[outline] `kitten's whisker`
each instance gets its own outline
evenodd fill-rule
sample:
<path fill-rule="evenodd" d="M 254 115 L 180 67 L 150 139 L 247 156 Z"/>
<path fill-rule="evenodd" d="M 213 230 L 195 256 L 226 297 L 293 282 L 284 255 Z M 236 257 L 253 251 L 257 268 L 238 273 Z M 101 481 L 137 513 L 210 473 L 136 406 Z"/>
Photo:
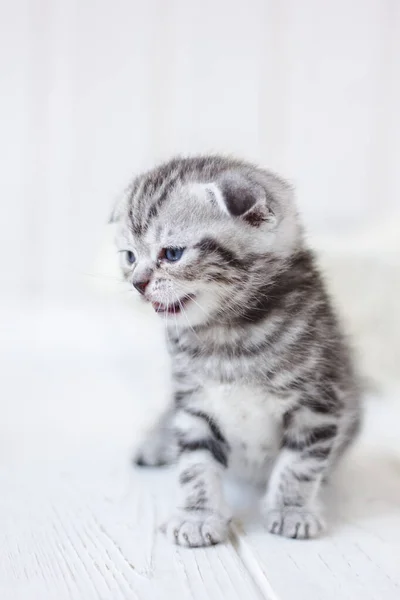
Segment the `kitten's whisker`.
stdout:
<path fill-rule="evenodd" d="M 189 327 L 198 339 L 198 336 L 194 329 L 193 328 L 190 323 L 187 315 L 183 305 L 179 299 L 178 298 L 178 303 L 183 314 L 184 315 Z"/>
<path fill-rule="evenodd" d="M 196 298 L 191 297 L 191 301 L 192 301 L 201 309 L 204 314 L 208 317 L 208 315 L 206 311 L 204 309 L 195 299 Z M 181 290 L 184 294 L 185 291 L 181 286 Z M 179 290 L 179 283 L 177 286 L 178 292 Z"/>
<path fill-rule="evenodd" d="M 176 333 L 177 338 L 179 338 L 178 325 L 176 315 L 174 312 L 174 319 L 175 323 Z"/>
<path fill-rule="evenodd" d="M 195 302 L 193 303 L 195 304 L 201 309 L 204 314 L 208 317 L 208 315 L 201 305 L 193 298 L 191 298 L 191 301 Z"/>
<path fill-rule="evenodd" d="M 172 346 L 171 342 L 169 338 L 169 331 L 167 321 L 168 320 L 167 317 L 169 305 L 168 300 L 167 301 L 167 305 L 166 303 L 167 309 L 164 314 L 164 325 L 166 332 L 168 342 L 169 346 L 169 351 L 172 355 Z"/>

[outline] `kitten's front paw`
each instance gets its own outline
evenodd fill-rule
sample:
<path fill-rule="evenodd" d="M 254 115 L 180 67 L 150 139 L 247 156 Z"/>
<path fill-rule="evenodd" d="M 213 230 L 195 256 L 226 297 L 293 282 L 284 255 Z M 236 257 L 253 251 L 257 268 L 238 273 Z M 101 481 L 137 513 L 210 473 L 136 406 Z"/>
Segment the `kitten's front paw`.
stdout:
<path fill-rule="evenodd" d="M 214 545 L 222 542 L 227 539 L 229 532 L 229 520 L 219 514 L 204 510 L 188 511 L 182 510 L 169 519 L 169 520 L 162 528 L 168 539 L 172 542 L 179 545 L 189 547 L 197 547 Z"/>
<path fill-rule="evenodd" d="M 316 513 L 309 510 L 294 506 L 290 506 L 269 510 L 266 514 L 266 526 L 269 532 L 275 534 L 291 538 L 302 539 L 314 538 L 322 533 L 325 528 L 325 525 L 321 517 Z"/>

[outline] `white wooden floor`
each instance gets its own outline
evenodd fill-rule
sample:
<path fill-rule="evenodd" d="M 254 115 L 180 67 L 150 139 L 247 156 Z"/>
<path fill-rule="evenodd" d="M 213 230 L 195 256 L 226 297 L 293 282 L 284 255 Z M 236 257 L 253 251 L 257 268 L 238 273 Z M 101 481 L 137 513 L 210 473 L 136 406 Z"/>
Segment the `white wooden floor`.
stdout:
<path fill-rule="evenodd" d="M 81 309 L 11 312 L 4 317 L 0 357 L 1 378 L 0 475 L 0 600 L 120 600 L 264 599 L 273 600 L 400 600 L 400 389 L 369 399 L 364 434 L 338 473 L 334 484 L 327 491 L 331 528 L 323 539 L 303 542 L 287 540 L 266 534 L 252 511 L 252 494 L 228 490 L 237 514 L 233 535 L 226 545 L 208 549 L 187 550 L 169 545 L 157 528 L 173 505 L 173 473 L 169 470 L 152 471 L 134 470 L 129 463 L 131 450 L 141 431 L 167 395 L 165 354 L 159 350 L 160 333 L 145 314 L 135 317 L 108 304 L 95 312 Z"/>

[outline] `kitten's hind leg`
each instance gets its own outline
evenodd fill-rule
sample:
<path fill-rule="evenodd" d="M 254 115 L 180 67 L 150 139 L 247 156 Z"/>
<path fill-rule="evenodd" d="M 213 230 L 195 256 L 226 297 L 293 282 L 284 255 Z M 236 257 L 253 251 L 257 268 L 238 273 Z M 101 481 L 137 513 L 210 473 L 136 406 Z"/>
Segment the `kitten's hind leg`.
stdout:
<path fill-rule="evenodd" d="M 338 421 L 335 414 L 327 414 L 323 412 L 315 412 L 309 407 L 300 407 L 288 415 L 284 427 L 281 450 L 273 470 L 262 508 L 265 515 L 267 529 L 272 533 L 294 538 L 311 538 L 320 534 L 325 527 L 321 514 L 318 497 L 322 480 L 327 477 L 331 464 L 331 456 L 338 441 Z"/>
<path fill-rule="evenodd" d="M 175 434 L 172 429 L 172 420 L 175 413 L 174 409 L 168 409 L 160 418 L 157 422 L 147 433 L 144 439 L 140 445 L 134 457 L 133 462 L 140 467 L 158 467 L 174 463 L 178 456 L 178 447 Z"/>

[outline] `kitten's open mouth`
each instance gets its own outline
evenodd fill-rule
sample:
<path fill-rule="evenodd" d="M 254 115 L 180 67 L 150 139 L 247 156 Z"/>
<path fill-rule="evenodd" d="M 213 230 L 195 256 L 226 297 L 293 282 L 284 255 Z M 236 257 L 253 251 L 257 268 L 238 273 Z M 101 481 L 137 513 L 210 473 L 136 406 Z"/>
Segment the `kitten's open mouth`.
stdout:
<path fill-rule="evenodd" d="M 164 304 L 157 302 L 152 302 L 152 306 L 157 313 L 168 314 L 179 314 L 182 310 L 194 297 L 193 295 L 189 295 L 181 298 L 175 303 Z"/>

